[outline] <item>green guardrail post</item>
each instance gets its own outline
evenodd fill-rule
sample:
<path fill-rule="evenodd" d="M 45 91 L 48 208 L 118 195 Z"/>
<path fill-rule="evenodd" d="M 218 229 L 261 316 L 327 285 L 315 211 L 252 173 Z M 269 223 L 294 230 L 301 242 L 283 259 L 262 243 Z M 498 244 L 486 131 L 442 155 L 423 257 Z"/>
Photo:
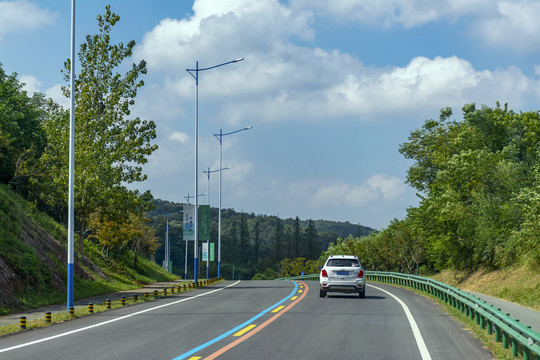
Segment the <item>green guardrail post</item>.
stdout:
<path fill-rule="evenodd" d="M 518 351 L 518 346 L 519 344 L 517 339 L 516 338 L 512 338 L 512 355 L 513 357 L 517 357 Z"/>
<path fill-rule="evenodd" d="M 508 345 L 509 339 L 509 335 L 506 331 L 502 331 L 502 342 L 504 350 L 509 348 L 509 343 Z"/>
<path fill-rule="evenodd" d="M 502 340 L 501 328 L 499 326 L 495 325 L 494 324 L 495 337 L 495 341 L 497 342 L 501 342 Z"/>
<path fill-rule="evenodd" d="M 486 319 L 486 334 L 488 335 L 492 335 L 493 324 L 491 320 L 490 319 Z"/>
<path fill-rule="evenodd" d="M 531 353 L 529 348 L 525 347 L 523 349 L 523 360 L 530 360 L 531 358 Z"/>

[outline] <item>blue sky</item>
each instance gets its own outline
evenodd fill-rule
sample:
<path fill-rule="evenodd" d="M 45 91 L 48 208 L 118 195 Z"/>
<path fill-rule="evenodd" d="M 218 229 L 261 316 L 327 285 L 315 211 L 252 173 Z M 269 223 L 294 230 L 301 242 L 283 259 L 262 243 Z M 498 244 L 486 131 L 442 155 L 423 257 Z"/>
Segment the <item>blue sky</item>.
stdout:
<path fill-rule="evenodd" d="M 139 93 L 132 114 L 157 123 L 159 149 L 151 156 L 145 170 L 149 180 L 135 187 L 143 190 L 150 189 L 156 198 L 185 203 L 185 196 L 194 193 L 194 131 L 195 81 L 184 69 L 194 67 L 198 59 L 200 67 L 208 67 L 244 56 L 245 61 L 200 73 L 199 94 L 199 193 L 207 193 L 207 179 L 202 170 L 219 168 L 219 143 L 213 134 L 253 126 L 251 130 L 223 137 L 223 167 L 233 167 L 223 172 L 223 207 L 253 213 L 305 219 L 330 219 L 384 229 L 392 219 L 405 217 L 407 207 L 417 205 L 416 192 L 405 184 L 406 172 L 411 163 L 398 154 L 399 145 L 428 118 L 438 118 L 440 108 L 452 106 L 456 120 L 461 118 L 461 106 L 473 102 L 493 106 L 497 100 L 517 111 L 537 110 L 540 93 L 540 2 L 521 0 L 332 0 L 203 0 L 189 1 L 96 0 L 76 2 L 77 47 L 86 35 L 97 32 L 96 14 L 103 14 L 107 2 L 122 19 L 113 29 L 114 41 L 136 40 L 137 46 L 131 62 L 145 59 L 149 65 L 144 87 Z M 69 57 L 71 1 L 0 1 L 0 62 L 7 73 L 16 72 L 28 91 L 41 91 L 67 107 L 69 102 L 60 95 L 62 63 Z M 218 206 L 218 174 L 211 174 L 210 204 Z"/>

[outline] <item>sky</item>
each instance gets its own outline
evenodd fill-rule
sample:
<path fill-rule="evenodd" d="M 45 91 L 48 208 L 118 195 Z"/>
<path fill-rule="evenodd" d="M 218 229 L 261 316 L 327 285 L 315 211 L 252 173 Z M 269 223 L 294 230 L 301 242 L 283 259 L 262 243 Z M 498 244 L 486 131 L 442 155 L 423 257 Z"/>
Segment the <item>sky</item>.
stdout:
<path fill-rule="evenodd" d="M 207 193 L 208 179 L 203 170 L 219 170 L 219 143 L 214 133 L 229 133 L 252 125 L 251 129 L 223 137 L 223 168 L 232 167 L 222 171 L 222 207 L 258 214 L 318 220 L 346 221 L 378 229 L 384 228 L 394 219 L 404 219 L 407 209 L 418 204 L 417 192 L 406 184 L 407 169 L 413 164 L 399 153 L 399 146 L 428 119 L 437 119 L 441 108 L 452 107 L 455 120 L 462 119 L 461 106 L 471 103 L 493 107 L 497 101 L 516 111 L 537 111 L 540 97 L 540 1 L 516 0 L 219 0 L 166 0 L 152 1 L 134 0 L 76 1 L 76 47 L 85 41 L 85 35 L 97 33 L 96 15 L 104 13 L 107 3 L 122 18 L 112 30 L 112 41 L 126 43 L 133 39 L 137 43 L 133 56 L 118 71 L 123 74 L 133 62 L 147 61 L 148 74 L 144 76 L 145 86 L 139 91 L 131 116 L 156 122 L 158 149 L 143 168 L 149 179 L 143 183 L 128 185 L 141 191 L 150 190 L 155 198 L 182 203 L 195 194 L 195 80 L 185 69 L 212 67 L 241 57 L 245 60 L 199 73 L 199 150 L 199 194 Z M 28 92 L 40 91 L 68 108 L 69 100 L 61 96 L 63 63 L 70 55 L 71 1 L 0 0 L 0 62 L 7 74 L 16 73 Z M 218 207 L 218 172 L 211 174 L 209 197 L 199 196 L 199 203 Z"/>

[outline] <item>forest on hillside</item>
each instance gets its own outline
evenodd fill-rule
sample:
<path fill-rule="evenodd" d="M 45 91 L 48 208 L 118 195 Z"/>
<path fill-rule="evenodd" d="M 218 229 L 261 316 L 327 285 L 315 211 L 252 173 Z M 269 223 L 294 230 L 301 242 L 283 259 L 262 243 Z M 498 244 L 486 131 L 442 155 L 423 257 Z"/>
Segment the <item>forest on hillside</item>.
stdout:
<path fill-rule="evenodd" d="M 222 265 L 222 272 L 225 277 L 232 278 L 234 265 L 235 278 L 251 279 L 255 274 L 268 271 L 272 274 L 281 275 L 281 262 L 286 259 L 302 258 L 306 260 L 317 260 L 330 244 L 341 238 L 349 236 L 365 236 L 372 232 L 371 228 L 346 222 L 339 222 L 323 220 L 301 220 L 297 218 L 282 219 L 277 216 L 257 215 L 250 213 L 237 212 L 232 209 L 222 209 Z M 177 274 L 184 274 L 185 266 L 185 244 L 183 240 L 182 221 L 183 204 L 154 199 L 155 209 L 146 213 L 154 230 L 158 241 L 161 245 L 154 258 L 161 265 L 164 259 L 167 216 L 169 221 L 170 257 L 173 263 L 173 271 Z M 217 262 L 218 224 L 218 208 L 211 208 L 211 223 L 210 230 L 211 242 L 215 242 L 215 254 Z M 188 248 L 188 277 L 193 276 L 193 243 L 190 241 Z M 210 263 L 210 275 L 214 277 L 217 273 L 217 263 Z M 205 274 L 205 263 L 199 274 Z"/>

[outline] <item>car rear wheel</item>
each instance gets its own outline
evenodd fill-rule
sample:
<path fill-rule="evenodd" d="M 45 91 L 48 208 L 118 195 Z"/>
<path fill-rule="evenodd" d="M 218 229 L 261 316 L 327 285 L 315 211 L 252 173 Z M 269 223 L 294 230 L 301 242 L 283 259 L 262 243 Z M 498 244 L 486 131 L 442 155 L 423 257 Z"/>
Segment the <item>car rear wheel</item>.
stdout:
<path fill-rule="evenodd" d="M 321 298 L 324 298 L 326 295 L 326 291 L 320 290 L 320 294 L 319 294 Z"/>
<path fill-rule="evenodd" d="M 361 298 L 365 298 L 365 287 L 363 290 L 359 292 L 359 297 Z"/>

